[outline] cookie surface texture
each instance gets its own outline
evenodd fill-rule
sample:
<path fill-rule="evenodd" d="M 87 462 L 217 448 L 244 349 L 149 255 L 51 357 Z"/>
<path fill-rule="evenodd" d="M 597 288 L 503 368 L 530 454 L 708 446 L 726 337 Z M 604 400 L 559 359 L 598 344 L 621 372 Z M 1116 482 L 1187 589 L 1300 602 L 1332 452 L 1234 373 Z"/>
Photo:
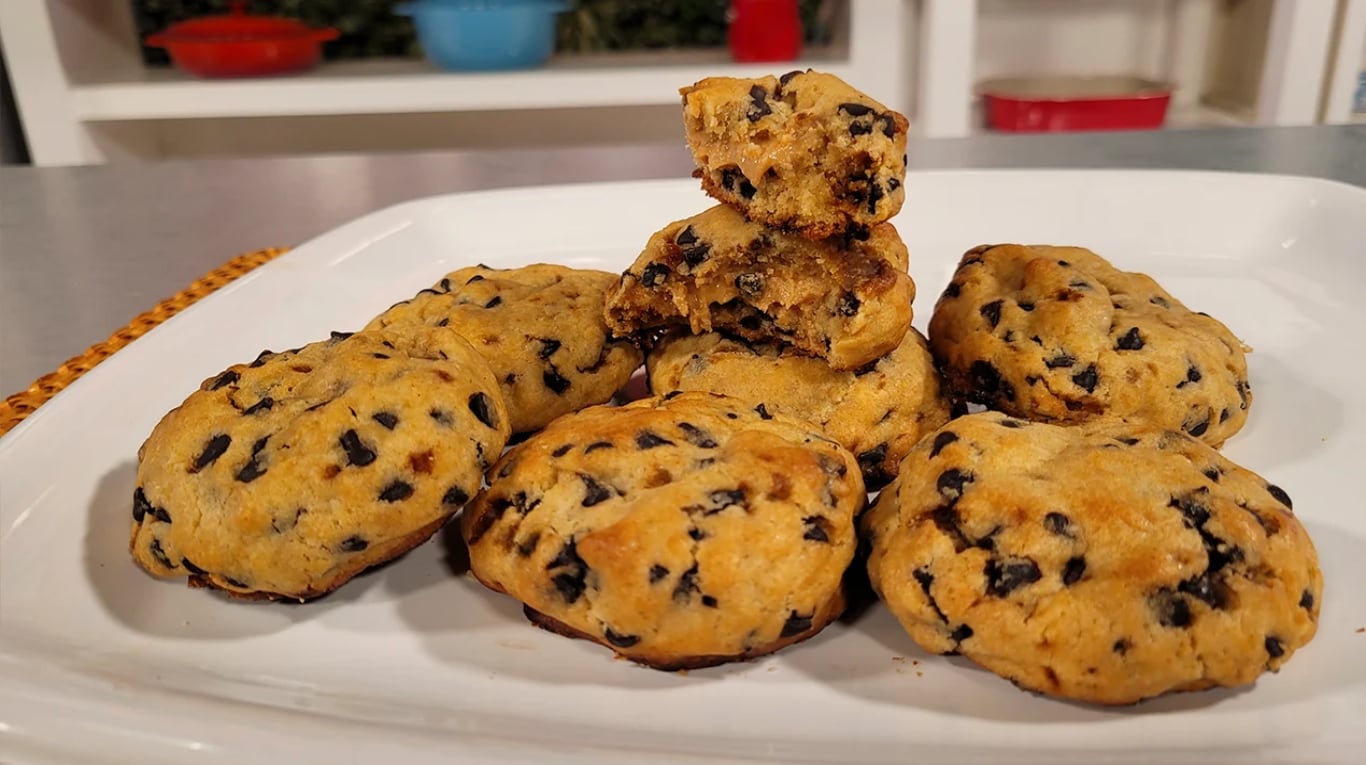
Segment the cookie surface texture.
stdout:
<path fill-rule="evenodd" d="M 682 90 L 686 137 L 705 192 L 741 211 L 752 220 L 795 231 L 812 238 L 822 238 L 889 220 L 903 205 L 907 119 L 832 75 L 809 71 L 756 79 L 708 78 Z"/>
<path fill-rule="evenodd" d="M 1314 546 L 1291 508 L 1289 495 L 1195 439 L 1174 431 L 1135 429 L 1113 422 L 1067 427 L 1025 422 L 993 411 L 958 418 L 917 445 L 862 522 L 872 544 L 868 567 L 872 584 L 910 635 L 925 651 L 958 653 L 1028 690 L 1104 704 L 1126 704 L 1168 692 L 1243 685 L 1280 666 L 1315 635 L 1323 587 Z"/>
<path fill-rule="evenodd" d="M 754 224 L 724 205 L 717 205 L 696 216 L 672 223 L 656 233 L 607 298 L 606 320 L 613 333 L 625 334 L 672 326 L 687 326 L 694 333 L 722 330 L 751 340 L 784 342 L 808 354 L 819 356 L 838 369 L 856 368 L 882 357 L 900 343 L 911 323 L 915 286 L 907 272 L 907 250 L 890 223 L 874 227 L 865 239 L 842 238 L 814 241 Z"/>
<path fill-rule="evenodd" d="M 514 434 L 538 429 L 560 415 L 609 400 L 641 364 L 641 354 L 630 342 L 610 336 L 603 320 L 604 295 L 617 282 L 617 274 L 546 264 L 539 264 L 510 269 L 499 269 L 477 266 L 457 270 L 409 300 L 396 305 L 370 322 L 366 329 L 389 328 L 400 332 L 405 326 L 426 325 L 449 327 L 467 339 L 489 363 L 509 410 Z"/>
<path fill-rule="evenodd" d="M 448 329 L 422 328 L 402 333 L 375 332 L 342 335 L 292 351 L 262 354 L 254 363 L 236 365 L 209 380 L 161 420 L 140 450 L 130 548 L 136 563 L 159 578 L 189 577 L 190 585 L 219 588 L 239 597 L 307 599 L 329 592 L 366 568 L 392 558 L 423 542 L 478 491 L 486 464 L 496 458 L 509 436 L 508 416 L 488 366 L 469 344 Z"/>
<path fill-rule="evenodd" d="M 676 390 L 713 391 L 765 406 L 767 412 L 786 415 L 817 424 L 829 436 L 856 455 L 869 487 L 880 486 L 893 477 L 900 461 L 925 433 L 935 430 L 949 420 L 950 407 L 922 334 L 911 328 L 900 345 L 880 359 L 858 370 L 836 371 L 821 360 L 769 343 L 753 343 L 715 333 L 694 336 L 675 334 L 663 340 L 646 358 L 651 391 L 661 395 Z"/>
<path fill-rule="evenodd" d="M 977 247 L 964 255 L 950 284 L 939 298 L 929 328 L 929 342 L 955 394 L 1013 415 L 1047 422 L 1076 423 L 1103 416 L 1182 431 L 1217 447 L 1243 427 L 1251 401 L 1244 344 L 1219 320 L 1191 311 L 1145 274 L 1120 271 L 1090 250 L 1073 247 L 1003 245 Z"/>
<path fill-rule="evenodd" d="M 845 602 L 840 583 L 856 547 L 853 517 L 867 499 L 854 457 L 807 425 L 782 417 L 764 417 L 743 401 L 709 394 L 688 393 L 639 400 L 622 407 L 593 407 L 560 419 L 508 452 L 489 472 L 490 485 L 460 517 L 474 575 L 488 587 L 521 600 L 534 623 L 561 633 L 591 639 L 634 661 L 661 669 L 696 668 L 762 655 L 815 634 L 839 614 Z"/>

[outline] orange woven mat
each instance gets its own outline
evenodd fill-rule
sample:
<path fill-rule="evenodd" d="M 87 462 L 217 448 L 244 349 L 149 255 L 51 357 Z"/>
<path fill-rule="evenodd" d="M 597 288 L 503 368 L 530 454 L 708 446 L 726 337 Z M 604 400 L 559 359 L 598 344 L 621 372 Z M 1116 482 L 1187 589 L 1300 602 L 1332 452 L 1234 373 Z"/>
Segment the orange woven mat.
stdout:
<path fill-rule="evenodd" d="M 97 343 L 64 363 L 53 372 L 42 376 L 23 391 L 7 397 L 0 405 L 0 435 L 4 435 L 26 417 L 89 370 L 133 341 L 195 302 L 261 265 L 285 253 L 289 248 L 269 248 L 239 255 L 213 271 L 193 282 L 190 286 L 135 318 L 104 341 Z"/>

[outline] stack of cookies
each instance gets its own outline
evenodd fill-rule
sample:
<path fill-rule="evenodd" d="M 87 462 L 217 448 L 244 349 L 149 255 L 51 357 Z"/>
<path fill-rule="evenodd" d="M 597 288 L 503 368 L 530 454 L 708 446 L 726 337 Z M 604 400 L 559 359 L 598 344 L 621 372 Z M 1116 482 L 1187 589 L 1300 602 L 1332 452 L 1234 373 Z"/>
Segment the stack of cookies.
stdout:
<path fill-rule="evenodd" d="M 808 71 L 757 79 L 710 78 L 682 90 L 686 134 L 704 190 L 721 204 L 659 230 L 608 298 L 606 320 L 615 333 L 642 338 L 650 349 L 647 362 L 651 391 L 700 390 L 735 396 L 769 413 L 786 414 L 817 425 L 856 456 L 868 483 L 881 485 L 921 434 L 946 422 L 948 408 L 923 337 L 911 327 L 915 284 L 907 273 L 908 253 L 890 219 L 904 201 L 906 119 L 832 75 Z"/>

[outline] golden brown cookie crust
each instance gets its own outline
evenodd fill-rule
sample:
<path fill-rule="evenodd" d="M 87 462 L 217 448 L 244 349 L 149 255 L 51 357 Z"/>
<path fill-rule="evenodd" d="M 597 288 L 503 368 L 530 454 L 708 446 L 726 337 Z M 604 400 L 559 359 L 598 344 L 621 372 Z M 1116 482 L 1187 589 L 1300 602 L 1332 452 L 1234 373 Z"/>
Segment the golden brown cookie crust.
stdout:
<path fill-rule="evenodd" d="M 1167 692 L 1252 683 L 1264 671 L 1275 671 L 1315 635 L 1323 584 L 1314 546 L 1290 506 L 1288 494 L 1186 434 L 1108 422 L 1070 427 L 1031 423 L 991 411 L 958 418 L 919 443 L 860 524 L 872 543 L 867 569 L 875 589 L 914 640 L 928 652 L 957 652 L 1029 690 L 1105 704 L 1126 704 Z"/>
<path fill-rule="evenodd" d="M 761 415 L 745 402 L 710 394 L 688 393 L 640 400 L 622 407 L 593 407 L 560 419 L 509 452 L 489 471 L 490 486 L 473 501 L 460 520 L 473 572 L 479 581 L 632 660 L 658 667 L 700 666 L 722 658 L 755 656 L 815 633 L 840 610 L 842 577 L 856 549 L 853 517 L 867 498 L 854 456 L 808 426 L 787 418 Z"/>

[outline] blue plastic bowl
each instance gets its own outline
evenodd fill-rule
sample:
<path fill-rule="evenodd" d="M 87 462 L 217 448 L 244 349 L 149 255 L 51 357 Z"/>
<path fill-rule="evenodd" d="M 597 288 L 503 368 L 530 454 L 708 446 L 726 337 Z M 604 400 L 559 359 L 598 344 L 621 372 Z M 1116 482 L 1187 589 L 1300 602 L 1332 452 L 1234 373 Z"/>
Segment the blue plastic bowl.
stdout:
<path fill-rule="evenodd" d="M 413 17 L 418 38 L 429 60 L 442 69 L 459 71 L 523 69 L 539 66 L 548 59 L 554 48 L 556 15 L 568 9 L 568 3 L 560 0 L 418 0 L 397 7 L 394 12 Z"/>

